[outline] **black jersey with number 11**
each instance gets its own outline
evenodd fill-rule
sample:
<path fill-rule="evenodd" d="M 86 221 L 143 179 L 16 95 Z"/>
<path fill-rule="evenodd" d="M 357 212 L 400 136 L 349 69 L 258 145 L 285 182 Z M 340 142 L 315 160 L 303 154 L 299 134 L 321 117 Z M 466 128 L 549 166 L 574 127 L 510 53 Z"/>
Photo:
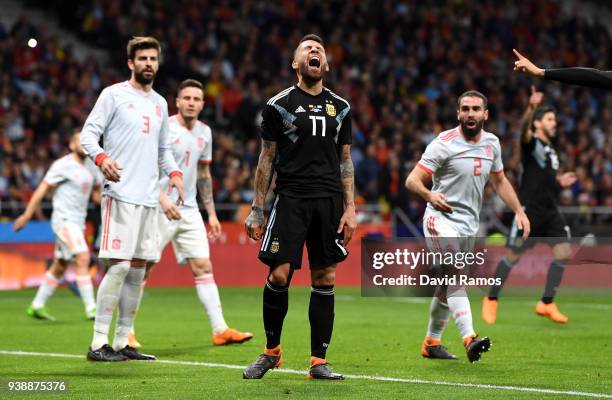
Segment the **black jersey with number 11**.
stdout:
<path fill-rule="evenodd" d="M 307 93 L 296 86 L 292 86 L 271 98 L 263 110 L 262 133 L 263 140 L 277 142 L 277 158 L 274 165 L 277 175 L 275 193 L 304 198 L 326 197 L 342 192 L 340 172 L 340 147 L 352 143 L 352 132 L 350 107 L 347 101 L 326 88 L 319 94 L 315 96 Z"/>

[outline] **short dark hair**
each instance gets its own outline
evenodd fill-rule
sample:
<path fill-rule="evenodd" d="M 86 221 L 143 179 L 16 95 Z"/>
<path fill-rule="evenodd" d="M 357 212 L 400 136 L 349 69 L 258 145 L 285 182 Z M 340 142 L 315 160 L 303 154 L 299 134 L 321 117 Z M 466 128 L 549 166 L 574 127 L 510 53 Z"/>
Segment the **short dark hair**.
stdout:
<path fill-rule="evenodd" d="M 152 37 L 139 36 L 135 36 L 127 43 L 127 56 L 129 60 L 134 60 L 136 51 L 146 49 L 153 49 L 157 50 L 159 58 L 161 58 L 161 48 L 160 44 L 158 40 Z"/>
<path fill-rule="evenodd" d="M 321 46 L 325 47 L 323 39 L 319 36 L 313 33 L 311 33 L 306 35 L 299 41 L 298 46 L 303 42 L 310 40 L 314 41 L 320 44 L 321 44 Z"/>
<path fill-rule="evenodd" d="M 186 88 L 189 87 L 194 87 L 200 89 L 204 94 L 204 88 L 203 84 L 199 81 L 194 79 L 186 79 L 179 84 L 177 91 L 177 96 L 180 95 L 181 91 Z"/>
<path fill-rule="evenodd" d="M 457 103 L 459 107 L 461 100 L 465 97 L 477 97 L 483 100 L 484 109 L 486 110 L 488 107 L 488 101 L 485 95 L 482 93 L 478 91 L 474 90 L 468 90 L 460 95 Z"/>
<path fill-rule="evenodd" d="M 541 121 L 545 115 L 546 114 L 550 112 L 555 113 L 556 111 L 554 107 L 547 105 L 543 105 L 545 106 L 541 106 L 537 107 L 533 114 L 532 121 Z"/>

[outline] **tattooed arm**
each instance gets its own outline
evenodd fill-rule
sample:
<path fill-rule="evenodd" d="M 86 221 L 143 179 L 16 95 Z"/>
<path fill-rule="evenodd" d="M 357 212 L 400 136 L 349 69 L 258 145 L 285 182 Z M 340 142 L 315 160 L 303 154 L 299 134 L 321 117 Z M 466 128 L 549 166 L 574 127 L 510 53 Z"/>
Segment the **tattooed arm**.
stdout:
<path fill-rule="evenodd" d="M 270 185 L 273 172 L 273 162 L 276 155 L 276 142 L 266 140 L 262 138 L 262 146 L 257 167 L 255 174 L 254 191 L 254 198 L 252 206 L 252 210 L 245 222 L 245 226 L 247 234 L 250 238 L 257 240 L 261 239 L 261 235 L 264 224 L 264 214 L 263 210 L 265 199 Z"/>
<path fill-rule="evenodd" d="M 340 163 L 341 179 L 343 191 L 344 207 L 345 209 L 339 224 L 338 233 L 342 232 L 346 224 L 346 228 L 344 240 L 344 247 L 350 242 L 356 228 L 356 220 L 354 198 L 354 169 L 350 151 L 350 145 L 346 144 L 341 146 L 341 161 Z"/>
<path fill-rule="evenodd" d="M 198 166 L 198 176 L 197 185 L 200 197 L 208 216 L 208 223 L 210 227 L 210 231 L 208 234 L 209 239 L 215 240 L 221 235 L 221 226 L 217 217 L 214 202 L 212 186 L 212 178 L 209 164 L 200 163 Z"/>

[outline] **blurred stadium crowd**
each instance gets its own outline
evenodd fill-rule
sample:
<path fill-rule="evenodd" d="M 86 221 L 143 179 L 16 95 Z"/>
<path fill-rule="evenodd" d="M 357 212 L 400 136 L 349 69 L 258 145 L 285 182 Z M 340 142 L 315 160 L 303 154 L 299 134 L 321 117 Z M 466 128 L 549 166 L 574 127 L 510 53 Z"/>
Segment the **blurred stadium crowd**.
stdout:
<path fill-rule="evenodd" d="M 251 203 L 252 182 L 259 149 L 259 112 L 269 97 L 296 81 L 290 66 L 293 49 L 303 34 L 314 31 L 324 36 L 331 68 L 326 84 L 352 103 L 354 140 L 352 153 L 356 171 L 357 203 L 378 204 L 384 215 L 393 207 L 400 207 L 416 222 L 425 204 L 407 194 L 402 182 L 435 134 L 456 125 L 456 96 L 468 88 L 475 88 L 489 96 L 490 118 L 485 127 L 501 138 L 506 172 L 516 182 L 520 154 L 516 140 L 531 81 L 512 73 L 512 47 L 519 49 L 543 66 L 583 65 L 603 69 L 612 68 L 611 38 L 604 24 L 590 24 L 571 13 L 564 13 L 557 1 L 425 1 L 402 3 L 390 1 L 281 1 L 277 2 L 239 1 L 80 0 L 28 2 L 56 16 L 63 28 L 72 31 L 88 44 L 109 51 L 107 63 L 91 58 L 79 62 L 71 48 L 22 17 L 12 26 L 0 26 L 0 195 L 3 217 L 18 213 L 17 203 L 27 200 L 52 161 L 67 151 L 67 134 L 82 125 L 102 87 L 128 78 L 124 45 L 132 35 L 153 35 L 162 41 L 164 54 L 155 89 L 167 98 L 173 114 L 175 87 L 185 78 L 198 78 L 205 83 L 207 105 L 201 118 L 213 128 L 214 141 L 213 171 L 216 203 Z M 612 93 L 542 82 L 537 89 L 545 91 L 545 102 L 558 108 L 558 149 L 563 170 L 576 170 L 579 179 L 573 187 L 561 194 L 563 205 L 612 206 Z M 26 42 L 35 37 L 39 44 L 31 49 Z"/>

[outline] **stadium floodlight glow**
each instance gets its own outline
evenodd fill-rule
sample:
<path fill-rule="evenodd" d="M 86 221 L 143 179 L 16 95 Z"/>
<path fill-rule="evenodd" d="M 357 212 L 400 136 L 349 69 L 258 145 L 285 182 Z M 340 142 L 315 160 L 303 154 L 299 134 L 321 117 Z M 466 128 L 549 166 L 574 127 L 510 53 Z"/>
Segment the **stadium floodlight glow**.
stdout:
<path fill-rule="evenodd" d="M 30 38 L 27 43 L 27 45 L 31 48 L 35 48 L 37 45 L 37 40 L 34 38 Z"/>

